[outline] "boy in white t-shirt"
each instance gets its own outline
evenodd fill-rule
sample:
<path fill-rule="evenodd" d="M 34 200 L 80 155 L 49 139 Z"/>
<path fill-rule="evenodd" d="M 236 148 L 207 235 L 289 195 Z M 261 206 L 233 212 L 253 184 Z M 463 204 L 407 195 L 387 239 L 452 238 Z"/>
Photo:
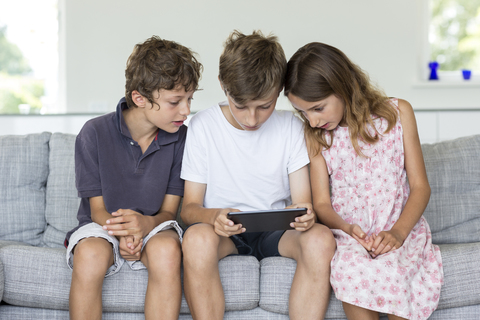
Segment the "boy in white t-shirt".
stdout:
<path fill-rule="evenodd" d="M 228 100 L 201 112 L 191 119 L 188 130 L 181 177 L 186 181 L 181 219 L 189 226 L 185 233 L 183 242 L 184 268 L 184 291 L 193 319 L 224 319 L 225 301 L 217 261 L 231 254 L 251 254 L 260 259 L 272 256 L 282 256 L 296 259 L 297 266 L 290 293 L 289 310 L 291 319 L 323 319 L 328 305 L 330 288 L 330 262 L 335 250 L 335 241 L 330 230 L 316 221 L 312 207 L 308 167 L 309 160 L 305 144 L 301 121 L 288 111 L 275 111 L 276 101 L 283 87 L 287 61 L 282 48 L 274 36 L 265 37 L 259 31 L 247 36 L 236 31 L 227 39 L 220 61 L 219 80 Z M 234 211 L 277 209 L 286 207 L 308 207 L 308 212 L 291 223 L 295 230 L 253 233 L 227 219 L 227 213 Z"/>

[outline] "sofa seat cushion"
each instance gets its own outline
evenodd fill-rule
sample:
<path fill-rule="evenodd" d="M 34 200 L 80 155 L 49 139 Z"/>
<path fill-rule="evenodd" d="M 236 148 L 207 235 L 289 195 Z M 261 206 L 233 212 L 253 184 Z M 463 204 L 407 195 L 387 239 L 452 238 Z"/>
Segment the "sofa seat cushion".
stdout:
<path fill-rule="evenodd" d="M 431 187 L 431 197 L 424 214 L 431 228 L 433 243 L 467 243 L 480 241 L 480 167 L 479 163 L 480 155 L 480 134 L 432 144 L 423 144 L 422 148 L 429 182 Z"/>
<path fill-rule="evenodd" d="M 50 139 L 49 145 L 50 149 L 49 162 L 49 172 L 46 191 L 46 201 L 45 216 L 47 225 L 43 237 L 43 245 L 50 247 L 63 247 L 66 233 L 78 225 L 78 221 L 76 217 L 80 202 L 75 185 L 75 178 L 74 149 L 76 136 L 71 134 L 53 133 Z"/>
<path fill-rule="evenodd" d="M 0 219 L 2 223 L 0 230 L 0 240 L 9 240 L 25 242 L 34 245 L 40 245 L 42 238 L 42 234 L 45 228 L 45 189 L 48 173 L 48 162 L 49 150 L 48 143 L 51 133 L 44 133 L 19 136 L 0 136 Z"/>
<path fill-rule="evenodd" d="M 288 310 L 290 289 L 296 268 L 296 262 L 292 259 L 281 257 L 270 257 L 261 260 L 260 265 L 261 274 L 260 281 L 260 307 L 265 310 L 288 315 Z M 332 292 L 330 296 L 329 304 L 326 315 L 326 319 L 342 319 L 346 318 L 341 302 L 337 300 Z"/>
<path fill-rule="evenodd" d="M 440 245 L 442 260 L 444 271 L 444 284 L 441 291 L 439 305 L 437 309 L 442 310 L 442 309 L 480 305 L 480 242 L 475 243 L 461 244 L 450 244 Z"/>
<path fill-rule="evenodd" d="M 0 259 L 3 263 L 5 283 L 3 300 L 11 305 L 35 308 L 40 308 L 68 310 L 68 303 L 71 278 L 71 271 L 67 267 L 65 258 L 66 250 L 62 248 L 50 248 L 27 246 L 11 245 L 0 248 Z M 219 264 L 221 279 L 224 287 L 226 307 L 226 311 L 231 311 L 253 309 L 258 306 L 259 296 L 259 263 L 254 257 L 230 256 L 221 260 Z M 148 274 L 146 270 L 132 271 L 125 263 L 121 270 L 116 274 L 105 279 L 103 289 L 103 308 L 105 312 L 143 312 L 144 296 L 146 291 Z M 184 298 L 182 298 L 181 313 L 190 313 Z"/>

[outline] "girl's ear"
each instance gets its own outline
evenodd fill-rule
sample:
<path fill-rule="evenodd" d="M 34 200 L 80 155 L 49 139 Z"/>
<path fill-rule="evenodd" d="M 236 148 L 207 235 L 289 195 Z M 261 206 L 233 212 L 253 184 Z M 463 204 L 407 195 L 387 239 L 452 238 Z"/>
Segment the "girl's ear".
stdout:
<path fill-rule="evenodd" d="M 148 100 L 136 90 L 135 89 L 132 93 L 132 100 L 138 108 L 139 107 L 145 107 L 147 103 Z"/>

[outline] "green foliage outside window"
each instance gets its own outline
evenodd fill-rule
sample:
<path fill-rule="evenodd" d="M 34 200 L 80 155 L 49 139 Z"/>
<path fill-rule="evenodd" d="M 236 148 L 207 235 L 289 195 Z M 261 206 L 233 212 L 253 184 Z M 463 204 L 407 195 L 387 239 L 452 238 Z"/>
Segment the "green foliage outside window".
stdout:
<path fill-rule="evenodd" d="M 20 113 L 19 106 L 29 105 L 29 113 L 38 113 L 42 106 L 40 98 L 44 95 L 44 84 L 42 80 L 35 79 L 31 75 L 32 70 L 19 48 L 8 40 L 5 35 L 6 27 L 0 27 L 0 113 L 7 114 L 16 114 Z"/>
<path fill-rule="evenodd" d="M 480 0 L 430 0 L 431 12 L 430 33 L 431 60 L 440 62 L 440 70 L 447 71 L 454 71 L 464 69 L 480 70 Z"/>

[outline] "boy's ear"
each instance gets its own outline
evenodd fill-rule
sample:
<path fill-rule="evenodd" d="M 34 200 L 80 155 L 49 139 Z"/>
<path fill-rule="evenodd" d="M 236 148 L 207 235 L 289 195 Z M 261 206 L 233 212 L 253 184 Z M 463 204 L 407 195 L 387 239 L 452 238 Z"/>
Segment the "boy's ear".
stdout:
<path fill-rule="evenodd" d="M 138 108 L 139 107 L 145 107 L 146 104 L 148 100 L 136 90 L 134 90 L 131 95 L 132 95 L 132 100 Z"/>

